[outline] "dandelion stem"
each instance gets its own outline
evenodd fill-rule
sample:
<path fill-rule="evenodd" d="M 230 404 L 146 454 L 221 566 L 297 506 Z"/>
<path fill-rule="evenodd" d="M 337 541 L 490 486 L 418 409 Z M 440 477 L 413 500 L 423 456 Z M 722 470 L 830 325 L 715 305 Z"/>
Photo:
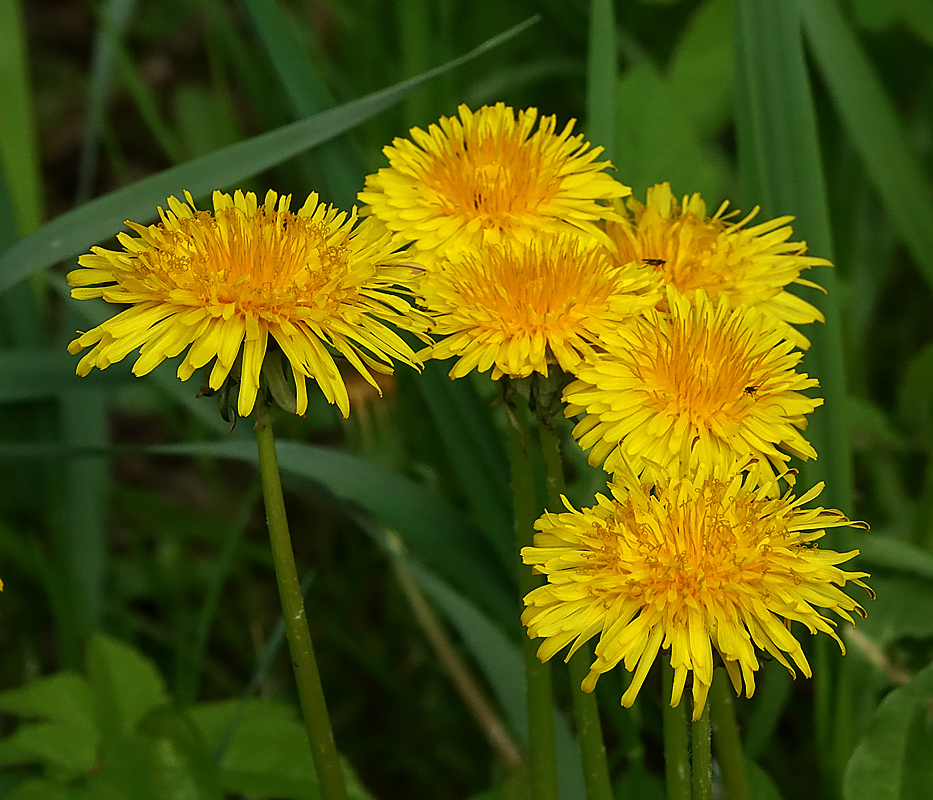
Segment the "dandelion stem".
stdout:
<path fill-rule="evenodd" d="M 525 666 L 530 748 L 530 764 L 532 795 L 536 800 L 559 800 L 556 767 L 556 748 L 554 736 L 553 701 L 550 667 L 537 659 L 537 646 L 528 636 L 522 636 Z M 518 417 L 525 409 L 516 409 L 516 413 L 511 414 L 508 429 L 509 453 L 514 504 L 515 529 L 517 550 L 533 544 L 533 527 L 536 511 L 532 471 L 524 434 L 526 429 Z M 518 572 L 519 586 L 522 598 L 540 582 L 532 572 L 532 568 L 521 563 L 519 558 Z"/>
<path fill-rule="evenodd" d="M 712 764 L 710 718 L 710 704 L 706 703 L 699 719 L 693 722 L 691 739 L 692 763 L 693 800 L 712 800 Z"/>
<path fill-rule="evenodd" d="M 322 798 L 326 800 L 346 800 L 347 796 L 306 617 L 303 599 L 292 549 L 270 416 L 268 412 L 259 418 L 255 428 L 259 455 L 259 464 L 270 539 L 285 628 L 301 706 Z"/>
<path fill-rule="evenodd" d="M 613 794 L 597 701 L 595 695 L 583 691 L 580 684 L 589 672 L 588 665 L 592 659 L 592 649 L 584 644 L 570 660 L 569 667 L 577 735 L 588 800 L 612 800 Z M 566 489 L 558 437 L 552 427 L 544 421 L 539 421 L 539 433 L 542 455 L 545 465 L 549 508 L 556 513 L 561 507 L 561 495 Z"/>
<path fill-rule="evenodd" d="M 691 800 L 691 770 L 688 753 L 688 726 L 686 708 L 686 701 L 682 698 L 677 707 L 673 708 L 669 706 L 675 672 L 668 659 L 662 659 L 663 679 L 663 720 L 666 784 L 668 800 Z"/>
<path fill-rule="evenodd" d="M 749 791 L 745 767 L 745 758 L 735 714 L 731 690 L 731 683 L 724 668 L 720 667 L 715 670 L 709 699 L 711 722 L 715 737 L 714 743 L 717 757 L 721 769 L 726 800 L 749 800 Z"/>

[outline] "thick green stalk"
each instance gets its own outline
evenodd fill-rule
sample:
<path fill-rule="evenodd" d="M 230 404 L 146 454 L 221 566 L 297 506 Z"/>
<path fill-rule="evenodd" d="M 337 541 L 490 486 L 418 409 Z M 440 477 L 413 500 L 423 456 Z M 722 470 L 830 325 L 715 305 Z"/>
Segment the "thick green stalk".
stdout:
<path fill-rule="evenodd" d="M 553 695 L 549 665 L 541 662 L 537 657 L 537 645 L 528 636 L 522 636 L 529 728 L 530 754 L 529 758 L 532 790 L 534 800 L 558 800 L 558 792 L 553 713 Z M 519 409 L 511 417 L 508 433 L 509 453 L 514 503 L 514 512 L 517 553 L 524 547 L 533 545 L 533 527 L 536 509 L 531 463 L 525 446 L 524 427 L 517 416 L 525 409 Z M 518 573 L 520 594 L 524 597 L 539 584 L 530 567 L 522 564 L 519 556 Z"/>
<path fill-rule="evenodd" d="M 714 743 L 717 757 L 721 770 L 726 800 L 749 800 L 749 791 L 745 768 L 745 757 L 735 714 L 731 690 L 731 683 L 724 668 L 720 667 L 715 670 L 709 699 L 711 722 L 715 736 Z"/>
<path fill-rule="evenodd" d="M 692 766 L 693 800 L 712 800 L 712 764 L 710 718 L 710 706 L 707 702 L 699 719 L 692 723 L 691 745 L 692 755 Z"/>
<path fill-rule="evenodd" d="M 583 691 L 580 684 L 589 672 L 588 665 L 592 659 L 592 649 L 584 644 L 570 661 L 569 667 L 578 743 L 583 768 L 588 800 L 613 800 L 613 794 L 597 701 L 595 695 Z M 542 421 L 539 425 L 539 434 L 543 459 L 545 463 L 549 509 L 555 513 L 561 509 L 561 495 L 565 490 L 565 482 L 558 438 L 553 429 Z"/>
<path fill-rule="evenodd" d="M 675 709 L 670 706 L 670 699 L 673 686 L 674 672 L 669 659 L 662 659 L 663 694 L 662 699 L 666 783 L 668 800 L 691 800 L 691 769 L 688 751 L 688 738 L 687 703 L 684 697 Z"/>
<path fill-rule="evenodd" d="M 326 800 L 347 800 L 347 796 L 306 617 L 303 598 L 290 539 L 271 420 L 266 416 L 259 420 L 255 429 L 259 455 L 259 463 L 267 521 L 288 644 L 296 680 L 300 702 L 322 798 Z"/>

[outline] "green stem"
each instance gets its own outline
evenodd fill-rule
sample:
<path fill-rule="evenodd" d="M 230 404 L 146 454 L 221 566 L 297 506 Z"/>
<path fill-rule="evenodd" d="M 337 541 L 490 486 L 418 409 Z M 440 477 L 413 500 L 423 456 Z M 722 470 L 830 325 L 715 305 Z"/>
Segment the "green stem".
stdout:
<path fill-rule="evenodd" d="M 267 412 L 257 423 L 255 429 L 259 455 L 259 464 L 270 539 L 284 622 L 301 706 L 322 798 L 326 800 L 347 800 L 347 795 L 305 614 L 304 603 L 296 568 L 289 532 L 271 421 Z"/>
<path fill-rule="evenodd" d="M 692 723 L 691 747 L 692 751 L 692 764 L 693 800 L 712 800 L 712 764 L 710 718 L 710 706 L 707 702 L 699 719 Z"/>
<path fill-rule="evenodd" d="M 541 662 L 537 657 L 537 645 L 527 636 L 522 636 L 528 714 L 532 795 L 537 800 L 558 800 L 558 792 L 553 712 L 553 697 L 549 665 Z M 533 526 L 536 515 L 536 507 L 531 463 L 527 452 L 523 426 L 517 417 L 525 410 L 517 408 L 507 429 L 514 505 L 516 545 L 519 554 L 523 547 L 533 545 Z M 541 582 L 533 573 L 531 567 L 523 564 L 519 556 L 518 569 L 518 580 L 521 597 L 525 596 Z"/>
<path fill-rule="evenodd" d="M 691 769 L 688 752 L 688 739 L 687 702 L 683 697 L 676 708 L 670 707 L 670 699 L 673 686 L 674 672 L 669 660 L 662 658 L 663 692 L 663 724 L 666 784 L 668 800 L 691 800 Z"/>
<path fill-rule="evenodd" d="M 589 670 L 588 665 L 592 660 L 592 649 L 585 644 L 570 660 L 569 665 L 571 685 L 578 742 L 583 768 L 588 800 L 613 800 L 613 793 L 596 696 L 583 691 L 581 685 Z M 545 464 L 549 508 L 556 513 L 561 507 L 561 495 L 566 490 L 558 436 L 547 423 L 539 421 L 539 435 L 543 459 Z"/>
<path fill-rule="evenodd" d="M 745 756 L 736 719 L 732 696 L 731 682 L 726 671 L 722 666 L 715 670 L 709 699 L 711 722 L 715 735 L 714 743 L 717 757 L 721 770 L 726 800 L 750 800 L 745 767 Z"/>
<path fill-rule="evenodd" d="M 582 646 L 569 661 L 569 673 L 572 691 L 576 729 L 588 800 L 613 800 L 614 795 L 610 779 L 607 756 L 604 744 L 597 700 L 594 694 L 584 692 L 581 687 L 582 682 L 589 672 L 589 666 L 593 658 L 592 648 L 588 644 Z"/>

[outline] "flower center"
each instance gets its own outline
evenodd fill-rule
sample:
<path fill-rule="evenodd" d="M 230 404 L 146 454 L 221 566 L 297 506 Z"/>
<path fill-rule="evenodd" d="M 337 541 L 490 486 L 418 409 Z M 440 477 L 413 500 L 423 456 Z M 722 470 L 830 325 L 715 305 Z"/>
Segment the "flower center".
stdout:
<path fill-rule="evenodd" d="M 349 237 L 345 234 L 329 239 L 326 225 L 283 210 L 269 211 L 261 207 L 251 214 L 237 208 L 220 209 L 213 214 L 201 210 L 189 218 L 181 217 L 170 227 L 161 226 L 157 244 L 136 255 L 137 273 L 151 288 L 155 282 L 166 300 L 184 301 L 186 294 L 196 306 L 232 306 L 236 311 L 274 316 L 298 307 L 325 308 L 347 299 Z"/>
<path fill-rule="evenodd" d="M 667 336 L 661 331 L 645 325 L 645 352 L 637 357 L 641 362 L 641 372 L 649 397 L 649 404 L 654 410 L 678 417 L 686 417 L 695 422 L 707 422 L 714 418 L 740 418 L 744 416 L 757 389 L 751 382 L 760 358 L 751 357 L 750 342 L 732 327 L 711 327 L 700 323 L 698 330 L 693 329 L 692 320 L 674 320 Z"/>
<path fill-rule="evenodd" d="M 440 153 L 425 169 L 421 179 L 443 198 L 445 213 L 452 216 L 465 215 L 484 219 L 486 227 L 502 227 L 512 215 L 535 214 L 537 209 L 555 196 L 561 185 L 555 175 L 545 175 L 541 148 L 535 140 L 524 140 L 522 131 L 504 130 L 494 135 L 480 131 L 465 132 L 463 141 L 454 141 L 447 152 Z"/>
<path fill-rule="evenodd" d="M 466 256 L 457 269 L 456 285 L 461 298 L 459 308 L 481 313 L 490 326 L 512 335 L 520 331 L 573 328 L 593 310 L 605 306 L 613 291 L 613 278 L 617 271 L 598 250 L 581 248 L 573 240 L 561 242 L 552 240 L 541 245 L 535 243 L 520 249 L 509 247 L 488 247 L 476 256 Z"/>

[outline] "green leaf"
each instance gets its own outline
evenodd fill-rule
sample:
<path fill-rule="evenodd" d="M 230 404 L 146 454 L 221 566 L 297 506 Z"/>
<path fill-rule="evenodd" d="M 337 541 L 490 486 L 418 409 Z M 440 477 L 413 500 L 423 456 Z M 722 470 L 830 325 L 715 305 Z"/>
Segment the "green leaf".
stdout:
<path fill-rule="evenodd" d="M 172 168 L 88 203 L 59 217 L 0 255 L 0 293 L 21 280 L 58 262 L 86 251 L 92 244 L 114 235 L 127 218 L 143 223 L 156 217 L 156 207 L 170 195 L 180 195 L 187 188 L 195 197 L 206 195 L 215 189 L 232 185 L 333 138 L 397 103 L 424 83 L 485 53 L 527 29 L 538 18 L 532 18 L 486 41 L 466 54 L 416 77 L 335 108 Z"/>
<path fill-rule="evenodd" d="M 6 795 L 6 800 L 78 800 L 78 795 L 61 783 L 43 779 L 31 779 L 20 784 L 10 794 Z"/>
<path fill-rule="evenodd" d="M 700 191 L 708 198 L 719 197 L 721 190 L 721 172 L 707 155 L 692 122 L 678 97 L 672 92 L 666 80 L 647 62 L 640 62 L 625 73 L 619 83 L 616 97 L 618 146 L 615 163 L 620 181 L 631 186 L 635 195 L 643 200 L 647 187 L 662 181 L 670 181 L 675 194 L 687 194 Z"/>
<path fill-rule="evenodd" d="M 32 724 L 23 724 L 10 736 L 0 742 L 0 765 L 29 764 L 40 764 L 47 770 L 49 777 L 64 781 L 70 780 L 91 770 L 98 758 L 98 739 L 84 727 L 56 722 L 44 722 Z"/>
<path fill-rule="evenodd" d="M 94 795 L 107 791 L 114 797 L 124 797 L 128 800 L 223 800 L 220 770 L 211 757 L 211 752 L 201 732 L 185 717 L 169 705 L 150 710 L 141 720 L 136 733 L 122 737 L 107 750 L 103 771 L 95 775 L 90 782 Z"/>
<path fill-rule="evenodd" d="M 155 665 L 131 646 L 98 632 L 92 637 L 88 646 L 87 661 L 87 673 L 95 700 L 100 729 L 106 743 L 112 743 L 131 733 L 146 713 L 155 707 L 166 704 L 169 700 L 164 683 Z"/>
<path fill-rule="evenodd" d="M 91 690 L 85 678 L 73 672 L 63 671 L 48 677 L 38 679 L 25 686 L 0 693 L 0 710 L 24 717 L 71 724 L 83 728 L 89 736 L 95 734 L 95 723 Z"/>
<path fill-rule="evenodd" d="M 285 800 L 319 800 L 320 796 L 306 733 L 292 707 L 280 702 L 249 699 L 197 705 L 187 713 L 214 752 L 223 751 L 221 770 L 224 789 L 229 792 L 252 797 Z M 344 766 L 350 800 L 372 800 L 353 773 Z"/>
<path fill-rule="evenodd" d="M 808 42 L 849 137 L 860 155 L 890 217 L 929 284 L 933 285 L 933 191 L 925 164 L 915 152 L 891 102 L 870 61 L 834 0 L 807 0 L 800 3 Z"/>
<path fill-rule="evenodd" d="M 933 795 L 933 772 L 930 754 L 933 750 L 933 722 L 930 711 L 933 694 L 933 664 L 915 675 L 908 684 L 891 692 L 879 706 L 869 726 L 849 760 L 845 773 L 843 785 L 843 800 L 926 800 Z"/>

